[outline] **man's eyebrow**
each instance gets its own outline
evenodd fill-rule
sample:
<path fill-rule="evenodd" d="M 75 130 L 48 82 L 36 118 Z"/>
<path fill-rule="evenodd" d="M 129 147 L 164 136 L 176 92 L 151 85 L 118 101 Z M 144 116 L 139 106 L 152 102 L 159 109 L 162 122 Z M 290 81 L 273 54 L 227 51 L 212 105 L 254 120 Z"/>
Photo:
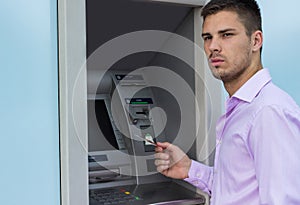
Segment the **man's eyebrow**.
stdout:
<path fill-rule="evenodd" d="M 227 29 L 226 29 L 218 31 L 219 34 L 223 34 L 223 33 L 235 31 L 237 29 L 229 28 Z"/>
<path fill-rule="evenodd" d="M 229 28 L 227 29 L 226 29 L 218 31 L 218 34 L 223 34 L 223 33 L 235 31 L 237 29 Z M 208 33 L 202 33 L 201 37 L 202 36 L 203 37 L 207 36 L 211 36 L 211 34 L 207 32 Z"/>
<path fill-rule="evenodd" d="M 202 33 L 201 37 L 202 36 L 203 37 L 207 36 L 211 36 L 211 34 L 209 33 Z"/>

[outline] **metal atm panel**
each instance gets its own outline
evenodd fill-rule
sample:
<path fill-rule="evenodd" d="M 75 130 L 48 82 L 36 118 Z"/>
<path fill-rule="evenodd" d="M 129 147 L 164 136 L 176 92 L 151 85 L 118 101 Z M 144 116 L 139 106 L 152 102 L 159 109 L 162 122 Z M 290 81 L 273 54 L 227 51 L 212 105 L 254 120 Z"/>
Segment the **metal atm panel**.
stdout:
<path fill-rule="evenodd" d="M 107 204 L 128 204 L 132 205 L 149 204 L 205 204 L 205 199 L 202 195 L 197 193 L 195 188 L 185 182 L 172 180 L 163 176 L 157 172 L 154 163 L 155 146 L 143 139 L 158 141 L 166 141 L 164 134 L 163 129 L 154 127 L 157 124 L 166 125 L 156 112 L 154 116 L 151 111 L 157 106 L 156 101 L 151 89 L 148 86 L 146 77 L 142 73 L 128 74 L 116 71 L 110 75 L 112 79 L 113 87 L 109 96 L 105 95 L 99 95 L 94 99 L 89 99 L 96 102 L 89 107 L 89 128 L 92 129 L 102 128 L 102 151 L 95 150 L 94 144 L 98 144 L 95 140 L 89 143 L 91 148 L 89 155 L 90 205 Z M 107 115 L 107 117 L 98 117 L 96 120 L 98 124 L 93 124 L 93 111 L 98 115 Z M 89 131 L 90 139 L 96 134 L 95 131 Z M 111 126 L 104 122 L 105 119 L 110 122 Z M 110 133 L 106 130 L 110 127 Z M 152 123 L 157 120 L 159 123 Z M 108 144 L 104 147 L 103 143 Z M 126 172 L 123 167 L 127 168 Z M 102 109 L 98 108 L 102 105 Z M 105 126 L 101 125 L 102 122 Z"/>

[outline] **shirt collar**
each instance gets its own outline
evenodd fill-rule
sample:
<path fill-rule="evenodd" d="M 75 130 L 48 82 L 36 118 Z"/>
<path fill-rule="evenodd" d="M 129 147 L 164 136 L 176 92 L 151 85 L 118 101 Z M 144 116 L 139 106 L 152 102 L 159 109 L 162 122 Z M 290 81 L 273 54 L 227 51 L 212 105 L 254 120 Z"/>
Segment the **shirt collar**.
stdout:
<path fill-rule="evenodd" d="M 257 95 L 266 84 L 271 81 L 271 77 L 269 72 L 268 69 L 263 69 L 259 71 L 248 80 L 232 97 L 237 98 L 243 101 L 249 102 L 250 103 Z"/>

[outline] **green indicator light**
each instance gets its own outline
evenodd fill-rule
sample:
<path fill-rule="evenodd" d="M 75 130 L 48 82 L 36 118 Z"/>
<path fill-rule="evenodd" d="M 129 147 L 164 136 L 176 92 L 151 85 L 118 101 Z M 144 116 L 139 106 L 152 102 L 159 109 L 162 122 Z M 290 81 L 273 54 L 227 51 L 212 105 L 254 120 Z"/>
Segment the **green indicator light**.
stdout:
<path fill-rule="evenodd" d="M 131 102 L 131 104 L 148 104 L 148 102 Z"/>
<path fill-rule="evenodd" d="M 141 199 L 137 196 L 134 198 L 137 200 Z"/>

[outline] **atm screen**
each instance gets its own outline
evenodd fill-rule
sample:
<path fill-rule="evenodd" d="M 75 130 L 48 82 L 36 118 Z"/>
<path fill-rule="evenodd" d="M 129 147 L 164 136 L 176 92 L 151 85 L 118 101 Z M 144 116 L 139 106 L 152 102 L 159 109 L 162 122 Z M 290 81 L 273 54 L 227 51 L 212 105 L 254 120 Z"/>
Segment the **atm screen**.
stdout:
<path fill-rule="evenodd" d="M 110 120 L 108 111 L 106 107 L 105 100 L 103 99 L 95 99 L 91 100 L 88 100 L 88 146 L 89 152 L 103 151 L 110 150 L 119 150 L 120 146 L 118 144 L 114 131 L 113 127 Z"/>
<path fill-rule="evenodd" d="M 140 105 L 153 104 L 153 102 L 152 98 L 127 98 L 125 99 L 127 104 L 135 104 Z"/>

